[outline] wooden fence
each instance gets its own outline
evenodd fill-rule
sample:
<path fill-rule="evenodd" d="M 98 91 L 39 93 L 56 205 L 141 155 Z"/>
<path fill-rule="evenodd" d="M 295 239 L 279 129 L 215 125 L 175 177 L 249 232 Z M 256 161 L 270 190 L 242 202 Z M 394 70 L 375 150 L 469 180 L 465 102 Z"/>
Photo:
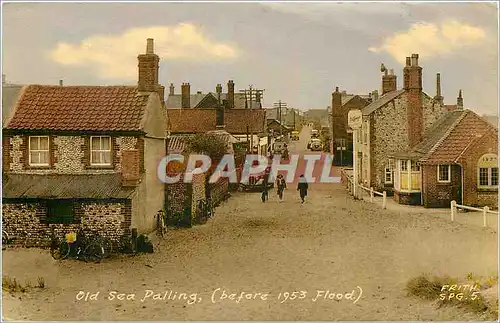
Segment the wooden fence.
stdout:
<path fill-rule="evenodd" d="M 352 168 L 346 168 L 341 170 L 341 182 L 347 184 L 347 188 L 350 194 L 354 196 L 354 184 L 353 177 L 348 174 L 348 171 L 352 171 Z M 387 200 L 387 195 L 386 191 L 382 192 L 375 191 L 372 187 L 368 188 L 359 184 L 358 183 L 357 188 L 369 192 L 370 196 L 370 202 L 373 203 L 374 197 L 374 195 L 378 195 L 383 197 L 382 204 L 382 208 L 386 210 Z"/>
<path fill-rule="evenodd" d="M 487 227 L 487 213 L 499 215 L 498 214 L 498 212 L 494 211 L 490 211 L 488 206 L 482 207 L 484 208 L 479 208 L 462 205 L 457 204 L 456 201 L 451 201 L 451 221 L 454 221 L 457 213 L 457 209 L 459 208 L 467 210 L 476 211 L 482 211 L 483 215 L 483 227 Z"/>

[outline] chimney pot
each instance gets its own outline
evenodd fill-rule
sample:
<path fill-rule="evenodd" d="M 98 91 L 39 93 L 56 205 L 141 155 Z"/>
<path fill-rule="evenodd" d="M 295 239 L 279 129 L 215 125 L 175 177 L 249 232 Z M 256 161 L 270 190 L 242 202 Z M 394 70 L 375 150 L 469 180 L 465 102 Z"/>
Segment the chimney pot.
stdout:
<path fill-rule="evenodd" d="M 235 99 L 234 84 L 233 80 L 229 80 L 227 85 L 228 87 L 227 99 L 228 103 L 228 107 L 229 109 L 234 108 L 235 103 Z"/>
<path fill-rule="evenodd" d="M 2 74 L 2 84 L 5 84 L 6 82 L 6 75 L 4 74 Z"/>
<path fill-rule="evenodd" d="M 154 54 L 154 40 L 153 38 L 149 38 L 148 37 L 147 42 L 146 54 Z"/>
<path fill-rule="evenodd" d="M 419 55 L 417 54 L 412 54 L 411 61 L 411 66 L 418 66 L 418 61 Z"/>
<path fill-rule="evenodd" d="M 175 87 L 173 83 L 171 83 L 169 89 L 169 95 L 174 95 Z"/>
<path fill-rule="evenodd" d="M 411 57 L 406 57 L 406 66 L 411 66 Z"/>
<path fill-rule="evenodd" d="M 202 91 L 197 91 L 197 94 L 202 94 Z"/>
<path fill-rule="evenodd" d="M 184 108 L 189 108 L 191 107 L 190 102 L 190 84 L 188 83 L 182 83 L 181 90 L 181 107 Z"/>
<path fill-rule="evenodd" d="M 335 90 L 335 92 L 339 92 L 339 87 L 336 87 Z"/>
<path fill-rule="evenodd" d="M 63 86 L 63 80 L 59 80 L 59 86 Z"/>

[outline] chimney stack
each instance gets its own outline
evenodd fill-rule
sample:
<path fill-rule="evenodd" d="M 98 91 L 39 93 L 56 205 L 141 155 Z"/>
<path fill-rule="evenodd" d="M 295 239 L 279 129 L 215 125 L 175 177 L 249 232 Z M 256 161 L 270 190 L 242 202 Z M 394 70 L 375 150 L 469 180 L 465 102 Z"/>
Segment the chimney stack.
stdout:
<path fill-rule="evenodd" d="M 410 71 L 411 61 L 411 57 L 406 57 L 406 65 L 403 70 L 404 82 L 403 88 L 406 89 L 410 88 L 409 87 Z"/>
<path fill-rule="evenodd" d="M 173 83 L 171 83 L 169 89 L 169 95 L 174 95 L 174 93 L 175 87 Z"/>
<path fill-rule="evenodd" d="M 374 90 L 372 93 L 372 97 L 373 101 L 379 100 L 378 99 L 378 90 Z"/>
<path fill-rule="evenodd" d="M 59 80 L 59 86 L 63 86 L 63 80 Z"/>
<path fill-rule="evenodd" d="M 124 150 L 121 154 L 121 170 L 122 186 L 130 187 L 136 186 L 140 178 L 140 165 L 139 150 Z"/>
<path fill-rule="evenodd" d="M 394 72 L 391 68 L 390 73 L 388 73 L 387 69 L 384 69 L 384 73 L 382 77 L 382 95 L 383 95 L 389 92 L 396 91 L 397 89 L 397 78 L 395 74 L 394 76 Z"/>
<path fill-rule="evenodd" d="M 463 102 L 462 91 L 460 88 L 459 93 L 459 94 L 457 98 L 457 110 L 463 110 Z"/>
<path fill-rule="evenodd" d="M 235 99 L 234 94 L 235 96 L 234 89 L 234 84 L 233 80 L 229 80 L 227 85 L 228 87 L 227 99 L 228 101 L 228 108 L 232 109 L 233 107 L 234 109 Z"/>
<path fill-rule="evenodd" d="M 190 102 L 190 84 L 188 83 L 182 83 L 181 90 L 181 107 L 184 108 L 189 108 L 191 107 Z"/>
<path fill-rule="evenodd" d="M 140 54 L 138 57 L 138 92 L 153 92 L 158 91 L 158 87 L 159 83 L 158 79 L 159 61 L 159 56 L 154 53 L 154 40 L 150 38 L 147 38 L 146 54 Z"/>
<path fill-rule="evenodd" d="M 443 103 L 443 98 L 441 95 L 441 86 L 440 73 L 437 73 L 436 76 L 436 96 L 434 97 L 435 101 L 436 101 L 441 104 Z"/>
<path fill-rule="evenodd" d="M 339 87 L 335 87 L 335 91 L 332 93 L 332 97 L 331 112 L 332 116 L 341 116 L 342 110 L 341 112 L 342 102 L 342 94 L 339 90 Z"/>
<path fill-rule="evenodd" d="M 407 90 L 408 102 L 407 113 L 408 145 L 410 149 L 421 141 L 423 137 L 424 124 L 423 115 L 422 88 L 422 68 L 418 64 L 419 54 L 412 54 L 411 59 L 407 58 L 407 65 L 404 70 L 405 72 L 405 90 Z M 411 65 L 409 67 L 408 65 L 409 60 Z"/>

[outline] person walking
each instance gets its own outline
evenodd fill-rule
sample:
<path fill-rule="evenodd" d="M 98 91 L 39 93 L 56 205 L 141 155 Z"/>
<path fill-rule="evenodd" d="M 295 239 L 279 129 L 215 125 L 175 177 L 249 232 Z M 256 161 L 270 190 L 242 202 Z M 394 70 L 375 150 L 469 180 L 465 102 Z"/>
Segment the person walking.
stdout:
<path fill-rule="evenodd" d="M 298 192 L 299 190 L 300 197 L 302 202 L 300 203 L 304 203 L 305 201 L 305 197 L 307 196 L 308 184 L 306 179 L 303 174 L 301 174 L 299 179 L 297 189 Z"/>
<path fill-rule="evenodd" d="M 276 184 L 277 188 L 277 192 L 279 199 L 280 203 L 283 199 L 284 190 L 286 187 L 286 183 L 284 178 L 282 174 L 278 174 Z"/>
<path fill-rule="evenodd" d="M 268 199 L 268 186 L 270 173 L 269 172 L 267 168 L 265 171 L 265 172 L 262 185 L 263 185 L 262 189 L 262 193 L 261 198 L 263 203 L 267 201 Z"/>

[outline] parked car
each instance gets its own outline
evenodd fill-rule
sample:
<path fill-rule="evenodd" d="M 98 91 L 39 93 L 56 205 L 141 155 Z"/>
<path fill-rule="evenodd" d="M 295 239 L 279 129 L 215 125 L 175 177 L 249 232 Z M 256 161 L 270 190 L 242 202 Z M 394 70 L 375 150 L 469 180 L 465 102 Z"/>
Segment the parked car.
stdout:
<path fill-rule="evenodd" d="M 271 171 L 272 160 L 268 159 L 268 165 L 264 171 L 257 173 L 250 174 L 248 180 L 240 183 L 240 188 L 244 191 L 248 191 L 259 190 L 263 188 L 263 184 L 265 175 L 269 175 Z M 267 185 L 267 187 L 271 189 L 275 186 L 273 181 L 269 181 Z M 258 161 L 254 160 L 252 166 L 254 167 L 258 165 Z"/>
<path fill-rule="evenodd" d="M 322 141 L 318 138 L 311 138 L 308 144 L 308 149 L 310 149 L 312 151 L 321 151 L 323 147 L 323 145 Z"/>

